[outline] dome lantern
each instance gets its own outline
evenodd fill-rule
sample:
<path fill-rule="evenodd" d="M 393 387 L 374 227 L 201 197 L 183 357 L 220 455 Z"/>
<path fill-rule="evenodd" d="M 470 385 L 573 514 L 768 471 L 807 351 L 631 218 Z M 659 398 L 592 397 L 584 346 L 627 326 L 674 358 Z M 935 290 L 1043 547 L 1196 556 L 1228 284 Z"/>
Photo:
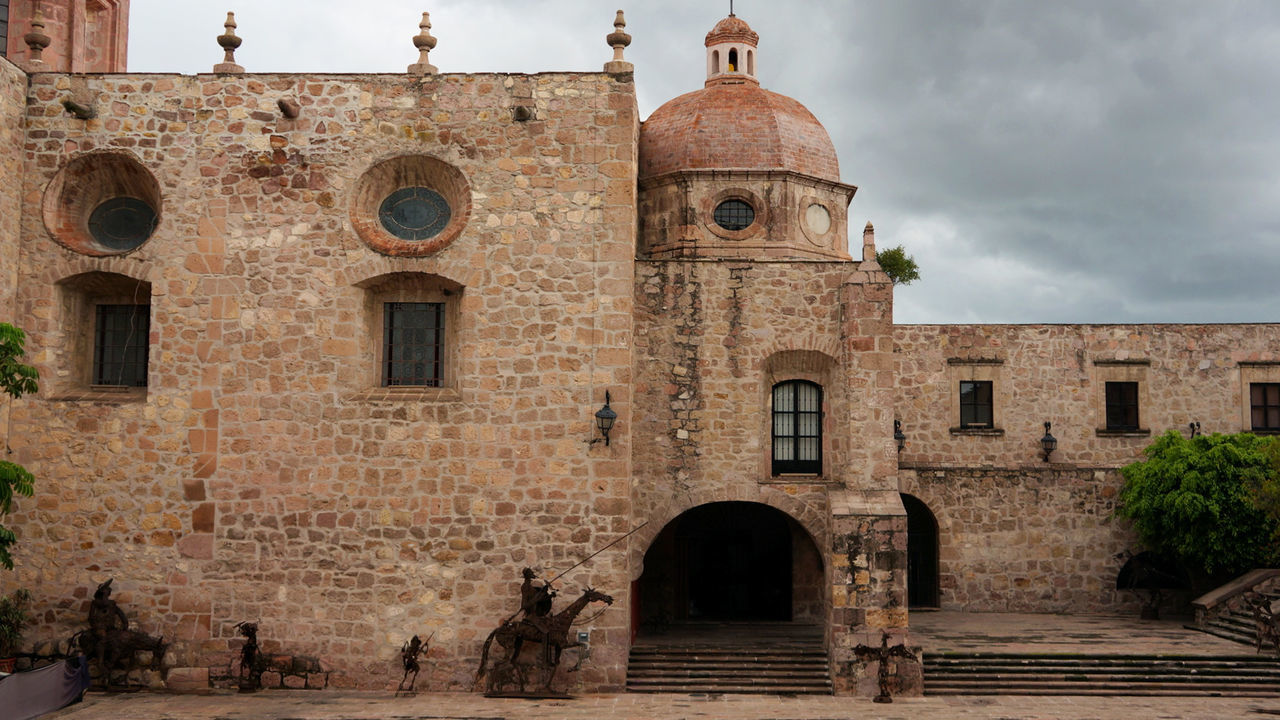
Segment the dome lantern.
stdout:
<path fill-rule="evenodd" d="M 756 72 L 756 56 L 759 37 L 748 24 L 731 13 L 717 24 L 706 36 L 705 41 L 707 52 L 707 76 L 706 85 L 721 83 L 737 83 L 748 82 L 759 84 Z"/>

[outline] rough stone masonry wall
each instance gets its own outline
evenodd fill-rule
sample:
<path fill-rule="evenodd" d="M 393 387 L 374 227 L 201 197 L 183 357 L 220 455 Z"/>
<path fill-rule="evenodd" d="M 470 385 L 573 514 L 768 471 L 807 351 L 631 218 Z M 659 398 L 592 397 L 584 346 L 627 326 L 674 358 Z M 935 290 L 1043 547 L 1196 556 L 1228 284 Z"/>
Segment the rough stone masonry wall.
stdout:
<path fill-rule="evenodd" d="M 1169 429 L 1186 432 L 1189 421 L 1199 421 L 1205 433 L 1242 431 L 1241 364 L 1280 362 L 1280 326 L 1261 324 L 1223 325 L 896 325 L 897 412 L 909 441 L 900 458 L 904 464 L 981 465 L 1011 466 L 1041 462 L 1040 437 L 1044 434 L 1043 421 L 1052 421 L 1052 432 L 1059 442 L 1051 461 L 1081 467 L 1117 467 L 1138 458 L 1153 437 Z M 957 373 L 967 366 L 948 363 L 952 360 L 995 360 L 996 426 L 1004 432 L 998 435 L 969 435 L 951 431 L 958 424 L 950 412 L 958 387 Z M 1145 401 L 1139 409 L 1140 425 L 1150 433 L 1102 434 L 1101 401 L 1108 372 L 1133 373 L 1145 386 Z"/>
<path fill-rule="evenodd" d="M 634 497 L 636 517 L 660 521 L 646 530 L 654 537 L 668 520 L 691 507 L 712 501 L 745 500 L 769 503 L 798 519 L 823 547 L 828 530 L 826 494 L 831 487 L 870 486 L 892 476 L 892 467 L 884 462 L 879 442 L 854 441 L 889 421 L 891 394 L 879 395 L 878 372 L 891 370 L 888 323 L 878 339 L 868 326 L 866 338 L 845 338 L 847 315 L 868 311 L 879 288 L 851 263 L 779 263 L 694 261 L 638 262 L 636 286 L 636 357 L 645 359 L 636 368 L 635 435 L 637 463 Z M 823 384 L 827 412 L 824 428 L 824 473 L 819 477 L 773 478 L 769 462 L 769 394 L 775 381 L 806 378 Z"/>
<path fill-rule="evenodd" d="M 0 322 L 15 323 L 16 319 L 14 314 L 19 250 L 19 236 L 21 211 L 22 145 L 23 112 L 25 103 L 27 79 L 24 73 L 4 58 L 0 58 Z M 0 438 L 7 439 L 9 435 L 9 404 L 15 402 L 6 395 L 0 399 Z"/>
<path fill-rule="evenodd" d="M 1056 467 L 1052 469 L 1025 466 L 1016 468 L 902 469 L 899 476 L 904 491 L 927 504 L 937 519 L 939 543 L 939 599 L 941 608 L 983 612 L 1135 612 L 1141 598 L 1115 589 L 1116 577 L 1126 558 L 1123 553 L 1141 550 L 1128 523 L 1113 517 L 1121 478 L 1113 471 Z"/>
<path fill-rule="evenodd" d="M 85 91 L 100 116 L 86 123 L 66 115 L 58 101 L 71 85 L 66 75 L 41 74 L 30 97 L 19 317 L 31 326 L 34 359 L 56 386 L 16 414 L 19 456 L 41 478 L 37 498 L 12 517 L 21 539 L 16 580 L 39 598 L 33 641 L 80 628 L 93 586 L 114 576 L 120 602 L 141 629 L 174 639 L 170 660 L 198 683 L 202 669 L 226 668 L 240 644 L 233 623 L 258 620 L 264 653 L 317 656 L 332 686 L 391 687 L 399 680 L 398 648 L 411 634 L 434 635 L 418 688 L 469 688 L 484 636 L 517 604 L 520 567 L 555 573 L 629 528 L 631 323 L 633 295 L 636 109 L 630 77 L 598 74 L 390 76 L 90 76 Z M 76 254 L 53 243 L 37 209 L 45 183 L 73 156 L 102 148 L 131 153 L 159 181 L 162 219 L 152 239 L 132 254 L 101 259 Z M 373 251 L 352 232 L 353 192 L 363 172 L 384 157 L 430 154 L 459 170 L 469 183 L 470 219 L 454 243 L 426 258 L 391 257 Z M 147 391 L 113 401 L 74 392 L 66 339 L 84 319 L 63 313 L 61 280 L 95 270 L 151 283 L 151 353 Z M 458 306 L 453 369 L 447 389 L 389 393 L 374 386 L 381 328 L 370 326 L 366 282 L 393 273 L 430 273 L 463 287 L 447 297 Z M 628 640 L 626 556 L 613 552 L 564 578 L 565 599 L 590 583 L 619 600 L 591 626 L 592 658 L 571 682 L 593 689 L 621 686 Z M 620 415 L 612 446 L 587 444 L 607 388 Z M 297 120 L 281 117 L 280 98 L 300 104 Z M 513 121 L 516 104 L 535 108 L 531 122 Z"/>
<path fill-rule="evenodd" d="M 897 412 L 909 441 L 900 458 L 902 491 L 916 496 L 930 507 L 939 524 L 941 603 L 944 608 L 992 611 L 1129 611 L 1138 599 L 1114 590 L 1115 576 L 1124 562 L 1116 554 L 1140 550 L 1128 525 L 1111 517 L 1122 480 L 1116 469 L 1138 459 L 1155 436 L 1169 429 L 1185 433 L 1189 422 L 1198 421 L 1204 432 L 1234 433 L 1243 429 L 1243 388 L 1251 378 L 1270 378 L 1280 357 L 1280 326 L 1241 324 L 1233 325 L 977 325 L 896 327 L 898 378 Z M 991 361 L 982 368 L 996 384 L 995 426 L 1004 432 L 971 434 L 955 430 L 954 404 L 960 375 L 972 367 L 947 360 Z M 1104 383 L 1109 379 L 1140 381 L 1139 433 L 1107 433 L 1102 415 Z M 1058 443 L 1049 463 L 1043 461 L 1039 440 L 1048 419 Z"/>
<path fill-rule="evenodd" d="M 636 358 L 645 358 L 637 368 L 635 418 L 636 465 L 633 497 L 636 518 L 650 522 L 632 554 L 638 572 L 648 541 L 681 512 L 704 503 L 731 500 L 765 503 L 788 513 L 804 527 L 820 552 L 831 590 L 822 602 L 828 607 L 829 639 L 838 663 L 853 663 L 852 647 L 884 628 L 905 639 L 905 521 L 896 493 L 896 467 L 891 440 L 893 356 L 889 284 L 883 274 L 861 270 L 856 263 L 762 263 L 690 261 L 638 262 L 636 289 Z M 807 378 L 824 388 L 823 474 L 813 477 L 773 477 L 770 465 L 770 393 L 774 382 Z M 842 693 L 866 690 L 860 664 L 840 686 Z M 890 504 L 866 501 L 888 495 Z"/>

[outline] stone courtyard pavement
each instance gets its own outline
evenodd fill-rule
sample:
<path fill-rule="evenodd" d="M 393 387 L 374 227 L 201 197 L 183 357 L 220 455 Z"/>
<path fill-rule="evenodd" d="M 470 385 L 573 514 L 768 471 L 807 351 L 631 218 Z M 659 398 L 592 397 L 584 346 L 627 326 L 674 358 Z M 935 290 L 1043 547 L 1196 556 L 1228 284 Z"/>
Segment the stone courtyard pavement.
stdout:
<path fill-rule="evenodd" d="M 629 720 L 654 719 L 775 720 L 895 719 L 906 720 L 1160 720 L 1169 719 L 1222 720 L 1280 718 L 1280 699 L 1245 698 L 937 697 L 896 699 L 892 705 L 875 704 L 868 699 L 825 696 L 805 697 L 653 695 L 628 694 L 584 696 L 573 700 L 539 701 L 487 699 L 477 694 L 426 693 L 412 698 L 393 698 L 389 692 L 281 691 L 244 695 L 227 692 L 203 696 L 151 694 L 112 695 L 90 694 L 82 703 L 44 717 L 62 720 L 495 720 Z"/>
<path fill-rule="evenodd" d="M 1280 717 L 1280 698 L 1153 697 L 1089 697 L 941 696 L 897 699 L 893 704 L 874 704 L 869 698 L 615 694 L 585 695 L 572 700 L 529 701 L 487 698 L 469 693 L 429 693 L 410 698 L 394 698 L 390 692 L 272 690 L 246 696 L 223 690 L 207 695 L 172 695 L 149 693 L 110 695 L 90 693 L 82 703 L 46 717 L 64 720 L 592 720 L 694 719 L 727 720 L 834 720 L 847 718 L 897 720 L 1260 720 Z M 1247 654 L 1251 648 L 1186 629 L 1177 620 L 1147 622 L 1125 617 L 939 612 L 912 612 L 913 639 L 928 651 L 1004 650 L 1012 652 L 1050 652 L 1216 654 Z"/>

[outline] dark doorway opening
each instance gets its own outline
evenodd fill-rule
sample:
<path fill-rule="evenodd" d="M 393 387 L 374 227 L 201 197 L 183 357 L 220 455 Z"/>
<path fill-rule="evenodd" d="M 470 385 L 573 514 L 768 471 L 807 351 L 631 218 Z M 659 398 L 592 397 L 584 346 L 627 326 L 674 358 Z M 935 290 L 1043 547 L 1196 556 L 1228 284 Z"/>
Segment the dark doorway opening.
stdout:
<path fill-rule="evenodd" d="M 902 493 L 901 497 L 907 514 L 908 536 L 907 561 L 908 587 L 908 606 L 915 608 L 939 608 L 939 533 L 936 519 L 925 503 L 910 495 Z"/>
<path fill-rule="evenodd" d="M 657 536 L 645 556 L 645 570 L 638 583 L 640 629 L 657 628 L 673 623 L 707 621 L 712 622 L 813 621 L 821 618 L 823 573 L 821 560 L 807 532 L 786 514 L 763 504 L 744 502 L 717 502 L 693 508 L 674 519 Z"/>

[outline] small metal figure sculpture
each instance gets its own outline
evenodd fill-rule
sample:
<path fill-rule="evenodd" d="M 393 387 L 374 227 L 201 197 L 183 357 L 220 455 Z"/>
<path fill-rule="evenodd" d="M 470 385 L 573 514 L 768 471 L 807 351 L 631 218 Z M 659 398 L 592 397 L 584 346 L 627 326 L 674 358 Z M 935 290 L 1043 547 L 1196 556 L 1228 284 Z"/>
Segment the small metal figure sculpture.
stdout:
<path fill-rule="evenodd" d="M 1261 653 L 1265 646 L 1270 646 L 1280 658 L 1280 615 L 1273 612 L 1271 600 L 1265 596 L 1249 590 L 1244 595 L 1244 600 L 1251 610 L 1255 625 L 1256 652 Z"/>
<path fill-rule="evenodd" d="M 161 637 L 152 637 L 140 632 L 130 630 L 128 618 L 115 601 L 110 598 L 113 579 L 109 579 L 97 587 L 90 606 L 87 619 L 89 626 L 88 631 L 77 633 L 76 640 L 81 649 L 98 664 L 101 684 L 107 690 L 112 690 L 111 671 L 117 667 L 133 662 L 138 651 L 147 651 L 152 654 L 151 669 L 160 670 L 167 646 Z"/>
<path fill-rule="evenodd" d="M 426 654 L 429 649 L 429 644 L 434 632 L 425 642 L 421 641 L 419 636 L 415 635 L 402 646 L 401 652 L 404 674 L 396 692 L 396 696 L 415 695 L 414 687 L 420 668 L 418 660 L 419 655 Z M 413 680 L 408 679 L 412 672 Z M 408 688 L 404 687 L 408 681 Z"/>
<path fill-rule="evenodd" d="M 257 623 L 247 622 L 239 622 L 234 627 L 247 639 L 240 652 L 239 682 L 238 687 L 240 693 L 252 693 L 261 689 L 261 678 L 265 668 L 265 660 L 261 654 L 256 635 L 258 628 Z"/>
<path fill-rule="evenodd" d="M 889 670 L 889 659 L 895 657 L 916 661 L 914 653 L 903 645 L 888 646 L 889 633 L 882 631 L 882 641 L 879 647 L 868 646 L 861 644 L 854 648 L 855 655 L 862 659 L 876 660 L 879 664 L 878 677 L 878 684 L 879 694 L 872 700 L 877 703 L 892 703 Z"/>

